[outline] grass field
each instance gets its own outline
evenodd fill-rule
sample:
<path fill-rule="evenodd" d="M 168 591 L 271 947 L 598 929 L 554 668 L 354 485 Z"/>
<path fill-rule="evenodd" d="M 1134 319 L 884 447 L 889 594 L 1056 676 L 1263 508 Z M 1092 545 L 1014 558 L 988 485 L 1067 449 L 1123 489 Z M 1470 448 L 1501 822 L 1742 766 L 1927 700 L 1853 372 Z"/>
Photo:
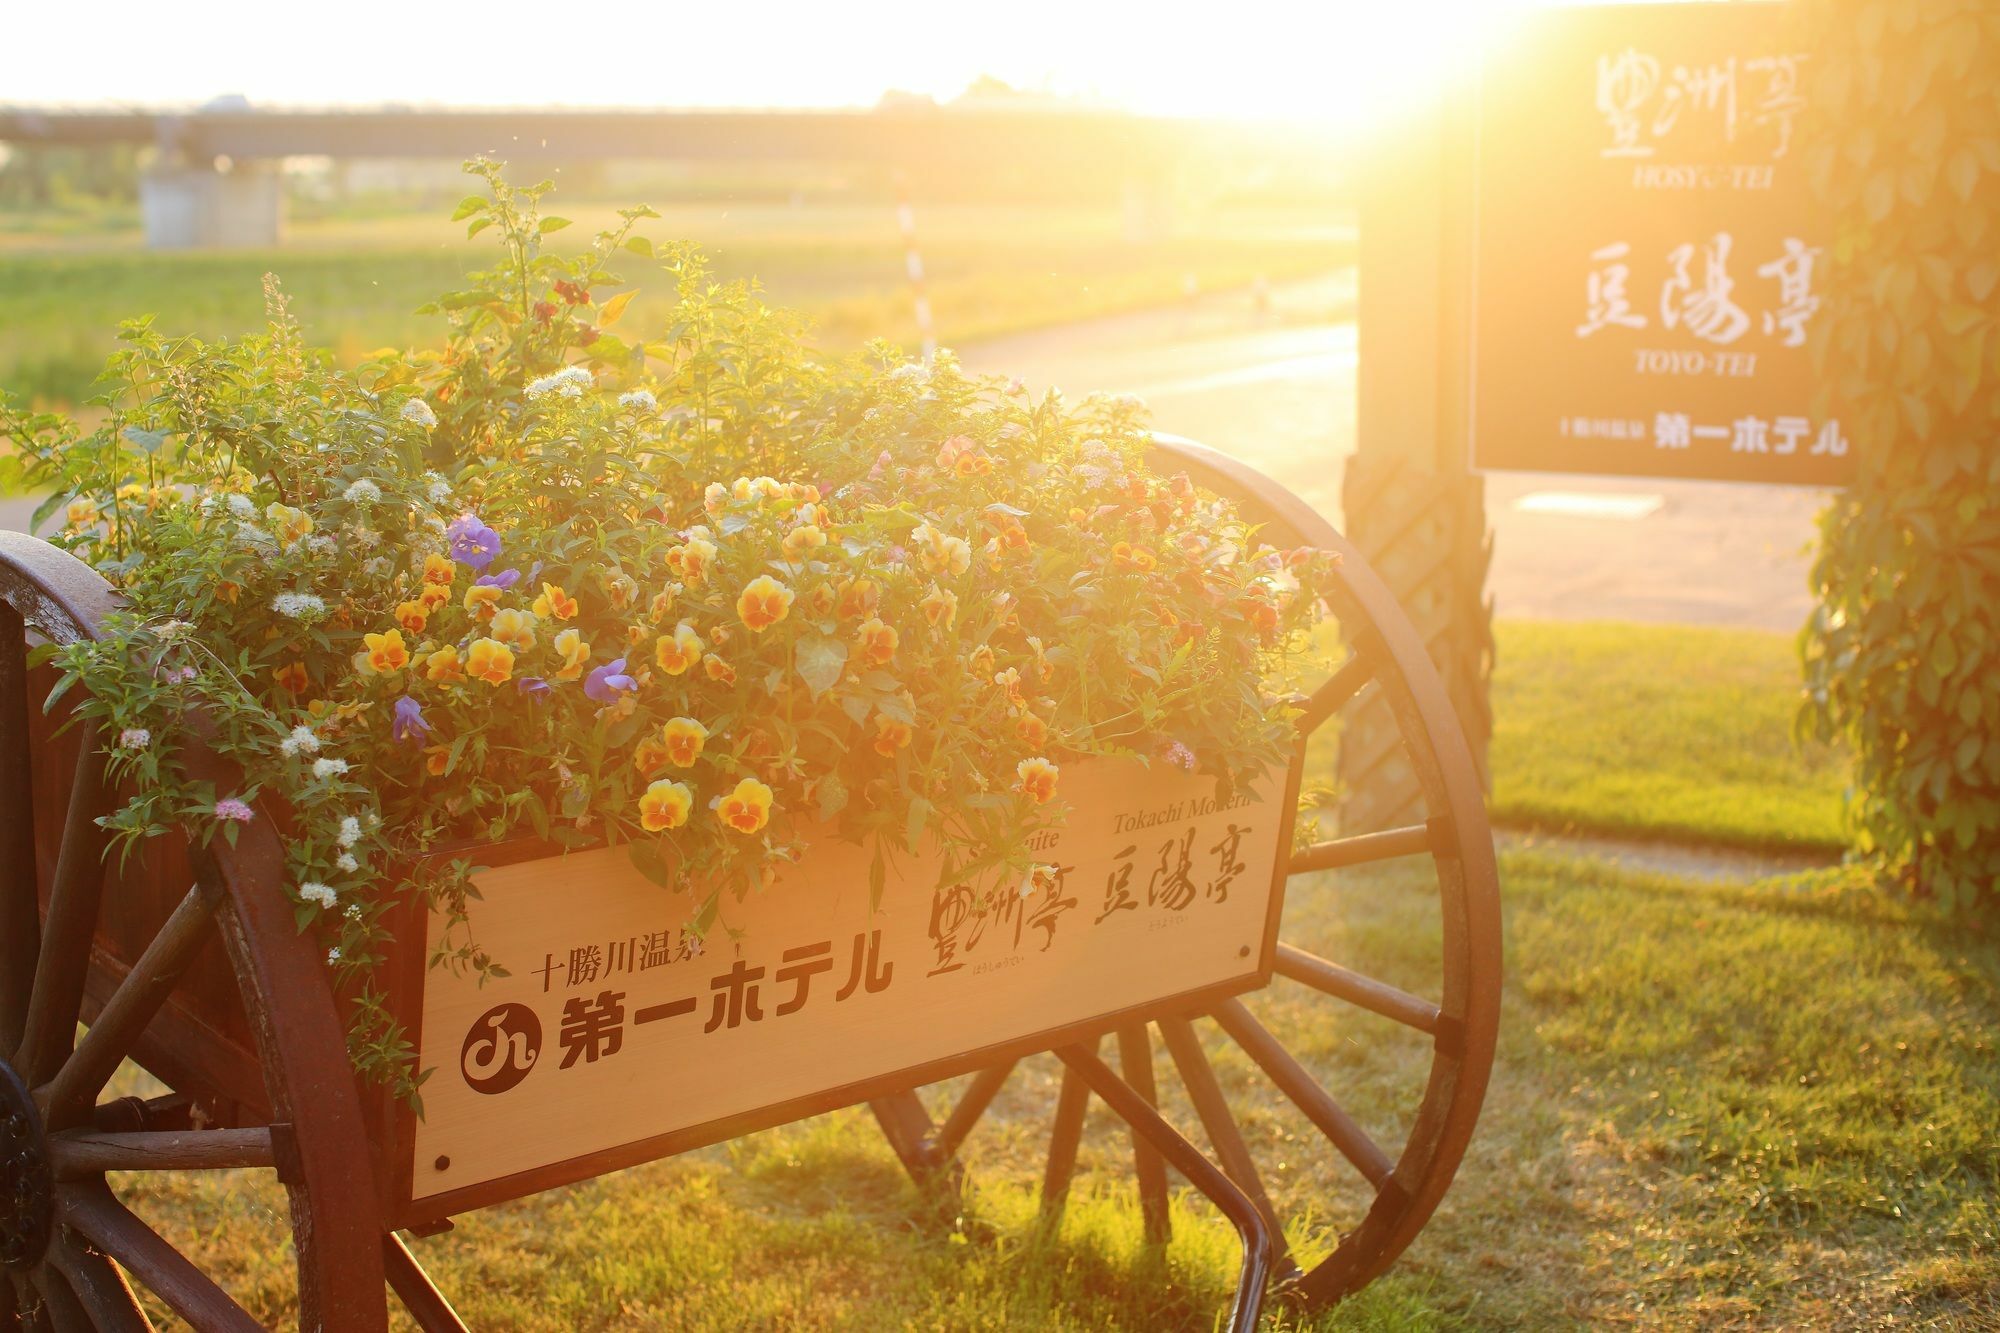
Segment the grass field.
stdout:
<path fill-rule="evenodd" d="M 1445 1205 L 1396 1270 L 1356 1300 L 1304 1326 L 1275 1311 L 1270 1327 L 1320 1329 L 1969 1326 L 2000 1318 L 2000 1058 L 2000 950 L 1926 919 L 1811 885 L 1697 886 L 1544 855 L 1516 855 L 1505 861 L 1509 975 L 1499 1063 L 1478 1138 Z M 964 1153 L 976 1187 L 957 1222 L 928 1216 L 864 1111 L 846 1112 L 474 1215 L 418 1249 L 474 1327 L 485 1329 L 1158 1329 L 1211 1327 L 1234 1279 L 1234 1238 L 1204 1203 L 1183 1201 L 1165 1254 L 1142 1246 L 1121 1133 L 1094 1109 L 1076 1198 L 1059 1234 L 1038 1227 L 1033 1193 L 1057 1077 L 1045 1059 L 1018 1073 Z M 287 1255 L 275 1192 L 255 1177 L 222 1175 L 158 1195 L 143 1210 L 268 1320 L 284 1319 Z M 1258 995 L 1251 1004 L 1379 1138 L 1401 1124 L 1421 1050 L 1292 987 Z M 1375 872 L 1297 892 L 1287 934 L 1377 975 L 1415 985 L 1425 966 L 1411 948 L 1436 911 L 1396 873 Z M 1354 1179 L 1210 1032 L 1210 1052 L 1242 1118 L 1281 1209 L 1315 1206 L 1326 1228 L 1352 1223 L 1361 1198 Z M 1294 1226 L 1292 1242 L 1309 1255 L 1330 1232 Z M 1192 1119 L 1167 1078 L 1169 1117 Z"/>
<path fill-rule="evenodd" d="M 1706 841 L 1759 848 L 1836 850 L 1843 845 L 1841 817 L 1847 773 L 1844 755 L 1823 746 L 1795 746 L 1791 726 L 1801 698 L 1796 652 L 1789 636 L 1774 633 L 1665 626 L 1502 621 L 1497 627 L 1498 655 L 1494 681 L 1493 810 L 1498 820 L 1548 829 Z"/>
<path fill-rule="evenodd" d="M 78 401 L 112 349 L 119 319 L 155 312 L 162 330 L 214 337 L 256 330 L 263 322 L 261 275 L 275 271 L 290 292 L 309 339 L 352 361 L 377 347 L 435 342 L 442 325 L 412 312 L 426 298 L 457 286 L 462 272 L 490 263 L 485 237 L 473 242 L 440 215 L 347 219 L 297 225 L 278 251 L 161 254 L 144 251 L 132 235 L 0 232 L 0 390 L 47 401 Z M 1134 240 L 1116 209 L 963 207 L 926 209 L 917 220 L 939 336 L 948 345 L 1021 329 L 1177 301 L 1190 281 L 1204 291 L 1331 270 L 1353 261 L 1352 227 L 1318 212 L 1220 210 L 1182 216 L 1164 237 Z M 731 206 L 719 203 L 672 206 L 649 229 L 654 238 L 694 238 L 710 251 L 719 277 L 761 279 L 773 301 L 811 314 L 827 346 L 846 349 L 878 336 L 913 345 L 918 337 L 900 232 L 891 206 Z M 625 319 L 641 323 L 660 311 L 664 275 L 629 255 L 620 270 L 641 292 Z M 550 202 L 576 222 L 560 239 L 585 238 L 616 220 L 606 207 L 566 208 Z"/>

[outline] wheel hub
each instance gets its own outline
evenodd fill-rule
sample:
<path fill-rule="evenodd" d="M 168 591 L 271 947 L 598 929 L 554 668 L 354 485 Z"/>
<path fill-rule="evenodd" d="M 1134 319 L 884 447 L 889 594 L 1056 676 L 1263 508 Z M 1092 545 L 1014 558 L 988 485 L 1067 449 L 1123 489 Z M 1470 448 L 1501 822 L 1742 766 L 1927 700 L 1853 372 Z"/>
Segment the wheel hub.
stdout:
<path fill-rule="evenodd" d="M 10 1064 L 0 1059 L 0 1268 L 28 1270 L 40 1262 L 51 1235 L 53 1216 L 53 1179 L 48 1160 L 46 1141 L 40 1114 L 29 1092 Z"/>

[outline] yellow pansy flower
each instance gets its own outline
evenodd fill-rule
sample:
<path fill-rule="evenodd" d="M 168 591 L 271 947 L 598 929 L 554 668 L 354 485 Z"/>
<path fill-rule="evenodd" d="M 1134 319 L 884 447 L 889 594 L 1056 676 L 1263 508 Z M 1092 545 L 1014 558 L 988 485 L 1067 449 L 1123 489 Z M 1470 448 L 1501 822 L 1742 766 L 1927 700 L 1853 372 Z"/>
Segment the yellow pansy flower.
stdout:
<path fill-rule="evenodd" d="M 642 828 L 657 833 L 679 827 L 685 823 L 693 803 L 692 793 L 683 783 L 667 780 L 659 780 L 651 783 L 640 798 L 639 805 Z"/>
<path fill-rule="evenodd" d="M 580 677 L 586 664 L 592 655 L 592 648 L 585 640 L 578 629 L 571 627 L 559 631 L 553 642 L 554 649 L 564 664 L 554 673 L 557 680 L 574 680 Z"/>

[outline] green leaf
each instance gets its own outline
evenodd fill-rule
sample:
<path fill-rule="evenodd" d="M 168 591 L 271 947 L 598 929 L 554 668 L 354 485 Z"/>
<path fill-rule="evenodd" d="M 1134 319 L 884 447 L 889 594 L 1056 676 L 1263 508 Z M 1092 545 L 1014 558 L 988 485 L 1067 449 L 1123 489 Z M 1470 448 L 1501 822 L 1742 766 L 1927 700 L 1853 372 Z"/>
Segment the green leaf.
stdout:
<path fill-rule="evenodd" d="M 654 257 L 654 248 L 650 240 L 642 236 L 633 236 L 624 241 L 624 248 L 632 253 L 647 257 Z"/>
<path fill-rule="evenodd" d="M 840 679 L 848 660 L 848 646 L 843 642 L 830 636 L 812 634 L 801 636 L 795 648 L 795 663 L 798 674 L 807 686 L 813 698 L 818 699 Z"/>
<path fill-rule="evenodd" d="M 156 453 L 164 444 L 167 438 L 167 432 L 146 430 L 128 425 L 121 433 L 126 440 L 148 454 Z"/>
<path fill-rule="evenodd" d="M 538 234 L 547 235 L 571 226 L 571 220 L 555 216 L 542 218 L 538 226 Z"/>
<path fill-rule="evenodd" d="M 911 852 L 916 853 L 920 851 L 922 835 L 933 808 L 930 802 L 922 797 L 916 797 L 911 800 L 906 820 L 905 841 Z"/>
<path fill-rule="evenodd" d="M 31 533 L 37 532 L 45 521 L 72 498 L 72 492 L 60 491 L 43 500 L 35 509 L 31 517 L 29 528 Z"/>
<path fill-rule="evenodd" d="M 490 207 L 490 202 L 485 196 L 473 194 L 465 196 L 456 207 L 451 216 L 451 221 L 461 221 L 479 212 L 483 212 Z"/>

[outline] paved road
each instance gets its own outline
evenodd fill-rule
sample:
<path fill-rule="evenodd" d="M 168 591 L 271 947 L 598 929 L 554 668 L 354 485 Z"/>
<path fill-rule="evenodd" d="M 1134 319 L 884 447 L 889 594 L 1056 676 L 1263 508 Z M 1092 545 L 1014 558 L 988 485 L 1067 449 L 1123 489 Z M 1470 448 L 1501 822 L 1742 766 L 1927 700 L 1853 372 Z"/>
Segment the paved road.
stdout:
<path fill-rule="evenodd" d="M 1173 309 L 1108 318 L 980 344 L 961 351 L 969 369 L 1019 375 L 1037 389 L 1054 384 L 1069 393 L 1134 392 L 1148 401 L 1157 426 L 1247 458 L 1340 523 L 1342 462 L 1355 445 L 1356 330 L 1352 271 L 1277 290 L 1264 312 L 1241 292 L 1204 297 Z M 1821 493 L 1796 488 L 1495 473 L 1488 480 L 1488 509 L 1496 534 L 1493 587 L 1499 614 L 1531 618 L 1628 620 L 1794 630 L 1807 616 L 1806 551 Z M 0 527 L 25 528 L 32 504 L 0 500 Z"/>
<path fill-rule="evenodd" d="M 1250 460 L 1340 523 L 1342 463 L 1355 446 L 1356 336 L 1352 272 L 1278 290 L 1268 312 L 1257 312 L 1244 294 L 1218 294 L 1177 309 L 1118 317 L 981 344 L 961 352 L 971 369 L 1018 375 L 1037 388 L 1055 384 L 1067 393 L 1130 392 L 1145 398 L 1160 429 L 1202 441 Z M 1806 551 L 1823 493 L 1799 488 L 1497 473 L 1488 478 L 1488 516 L 1496 531 L 1493 588 L 1499 614 L 1529 618 L 1629 620 L 1795 630 L 1809 612 Z"/>

